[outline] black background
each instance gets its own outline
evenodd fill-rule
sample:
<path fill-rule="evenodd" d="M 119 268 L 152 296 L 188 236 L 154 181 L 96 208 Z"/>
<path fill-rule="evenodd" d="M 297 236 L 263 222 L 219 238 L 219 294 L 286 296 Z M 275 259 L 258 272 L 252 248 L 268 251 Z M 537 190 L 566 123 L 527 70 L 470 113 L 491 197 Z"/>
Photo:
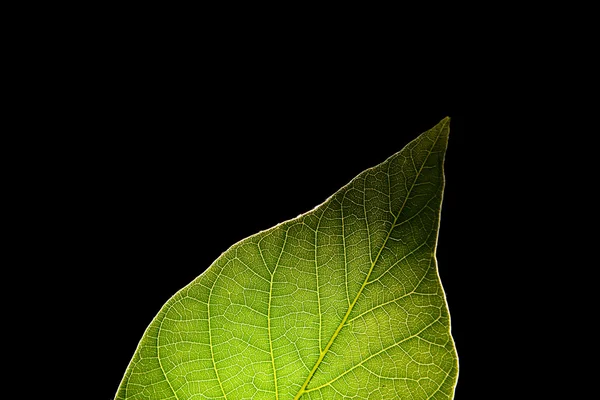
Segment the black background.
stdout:
<path fill-rule="evenodd" d="M 435 51 L 416 60 L 398 58 L 389 48 L 365 46 L 358 53 L 352 46 L 336 51 L 269 46 L 262 51 L 244 42 L 239 48 L 189 49 L 146 39 L 110 48 L 110 57 L 100 57 L 94 52 L 87 53 L 72 70 L 59 110 L 43 116 L 47 125 L 77 134 L 63 137 L 59 135 L 35 143 L 39 151 L 52 147 L 45 166 L 36 171 L 38 195 L 46 200 L 36 204 L 40 237 L 51 238 L 44 256 L 62 266 L 55 275 L 64 281 L 77 280 L 56 294 L 63 317 L 69 324 L 66 346 L 81 348 L 80 362 L 94 396 L 112 398 L 143 333 L 163 304 L 238 240 L 312 209 L 365 169 L 378 164 L 445 117 L 451 117 L 449 146 L 446 157 L 446 183 L 437 253 L 441 278 L 447 296 L 460 363 L 456 399 L 480 399 L 499 377 L 494 368 L 505 355 L 494 340 L 506 333 L 507 303 L 499 300 L 506 290 L 498 284 L 509 271 L 510 257 L 502 250 L 511 244 L 503 234 L 512 219 L 502 206 L 512 201 L 496 184 L 503 179 L 496 155 L 505 151 L 504 133 L 498 126 L 499 115 L 515 112 L 486 102 L 481 91 L 494 91 L 496 87 L 481 87 L 452 72 Z"/>
<path fill-rule="evenodd" d="M 575 354 L 589 358 L 589 313 L 578 317 L 583 304 L 594 304 L 580 295 L 596 293 L 582 288 L 593 265 L 593 244 L 584 245 L 581 230 L 567 225 L 574 221 L 592 226 L 583 198 L 593 200 L 594 179 L 584 174 L 594 170 L 593 122 L 579 128 L 593 103 L 580 104 L 592 87 L 583 72 L 589 65 L 584 36 L 565 34 L 568 18 L 543 17 L 537 10 L 503 8 L 468 10 L 428 6 L 420 21 L 417 14 L 403 10 L 340 7 L 333 12 L 309 6 L 288 10 L 259 9 L 254 3 L 246 9 L 228 6 L 223 12 L 145 7 L 32 8 L 23 13 L 24 23 L 9 33 L 6 77 L 3 194 L 9 205 L 5 206 L 5 332 L 16 337 L 5 346 L 20 357 L 7 381 L 19 388 L 74 394 L 80 398 L 112 399 L 143 332 L 163 304 L 237 241 L 315 207 L 364 169 L 376 165 L 448 115 L 451 120 L 438 256 L 440 275 L 448 300 L 461 367 L 455 399 L 540 398 L 540 389 L 578 388 L 583 378 L 559 358 Z M 18 375 L 26 381 L 18 387 L 11 380 Z"/>

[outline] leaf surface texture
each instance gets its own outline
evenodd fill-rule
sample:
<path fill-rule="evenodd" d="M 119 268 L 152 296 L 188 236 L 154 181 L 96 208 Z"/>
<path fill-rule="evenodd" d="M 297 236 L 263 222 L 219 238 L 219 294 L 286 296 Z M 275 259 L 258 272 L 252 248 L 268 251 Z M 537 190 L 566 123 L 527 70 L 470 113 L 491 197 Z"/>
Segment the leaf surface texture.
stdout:
<path fill-rule="evenodd" d="M 435 255 L 444 182 L 443 165 L 449 130 L 447 118 L 382 163 L 363 172 L 320 205 L 307 213 L 240 241 L 225 252 L 201 275 L 173 296 L 163 307 L 147 329 L 126 371 L 116 396 L 117 400 L 168 399 L 224 399 L 229 400 L 252 399 L 302 400 L 317 399 L 453 399 L 458 370 L 458 359 L 450 331 L 450 321 L 444 293 L 438 275 Z"/>

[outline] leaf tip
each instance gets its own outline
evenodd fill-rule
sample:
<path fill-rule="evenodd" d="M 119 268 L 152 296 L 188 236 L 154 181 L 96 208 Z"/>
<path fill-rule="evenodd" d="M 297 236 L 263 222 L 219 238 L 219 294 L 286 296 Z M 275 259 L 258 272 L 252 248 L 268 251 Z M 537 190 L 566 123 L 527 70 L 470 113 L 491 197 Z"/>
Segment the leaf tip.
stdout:
<path fill-rule="evenodd" d="M 446 136 L 448 136 L 449 132 L 449 128 L 450 120 L 451 120 L 450 116 L 447 116 L 441 120 L 436 127 L 437 128 L 441 130 L 444 134 Z"/>

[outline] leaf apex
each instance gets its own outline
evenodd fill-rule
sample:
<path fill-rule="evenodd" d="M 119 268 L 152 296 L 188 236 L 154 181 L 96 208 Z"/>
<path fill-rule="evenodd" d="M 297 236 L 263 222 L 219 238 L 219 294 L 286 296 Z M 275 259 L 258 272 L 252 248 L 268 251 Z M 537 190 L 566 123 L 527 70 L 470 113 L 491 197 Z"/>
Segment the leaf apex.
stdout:
<path fill-rule="evenodd" d="M 438 124 L 439 125 L 446 125 L 450 122 L 451 118 L 450 116 L 447 116 L 443 118 Z"/>

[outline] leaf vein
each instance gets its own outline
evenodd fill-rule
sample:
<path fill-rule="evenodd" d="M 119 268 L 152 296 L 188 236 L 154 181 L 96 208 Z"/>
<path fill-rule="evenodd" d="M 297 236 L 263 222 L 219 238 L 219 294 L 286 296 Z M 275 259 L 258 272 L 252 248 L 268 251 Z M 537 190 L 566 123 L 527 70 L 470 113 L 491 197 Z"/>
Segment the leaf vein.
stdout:
<path fill-rule="evenodd" d="M 405 196 L 402 204 L 398 213 L 394 216 L 394 220 L 388 233 L 374 260 L 371 257 L 371 248 L 370 235 L 366 234 L 369 239 L 369 250 L 371 265 L 366 277 L 362 285 L 335 332 L 332 336 L 325 349 L 320 355 L 313 368 L 310 372 L 294 399 L 295 400 L 299 399 L 303 394 L 307 392 L 307 386 L 319 366 L 341 330 L 345 325 L 348 318 L 353 308 L 365 287 L 376 264 L 392 232 L 396 225 L 398 219 L 401 214 L 420 175 L 424 166 L 431 155 L 432 151 L 440 137 L 443 127 L 439 130 L 434 142 L 428 150 L 428 153 L 417 172 L 411 185 Z M 363 208 L 365 211 L 365 217 L 367 217 L 366 213 L 366 209 L 364 201 L 365 190 L 363 190 Z M 366 224 L 368 233 L 368 229 L 369 224 L 367 219 Z M 364 188 L 364 179 L 366 175 L 362 175 Z M 372 171 L 367 169 L 366 174 Z M 413 163 L 414 166 L 414 158 Z"/>

